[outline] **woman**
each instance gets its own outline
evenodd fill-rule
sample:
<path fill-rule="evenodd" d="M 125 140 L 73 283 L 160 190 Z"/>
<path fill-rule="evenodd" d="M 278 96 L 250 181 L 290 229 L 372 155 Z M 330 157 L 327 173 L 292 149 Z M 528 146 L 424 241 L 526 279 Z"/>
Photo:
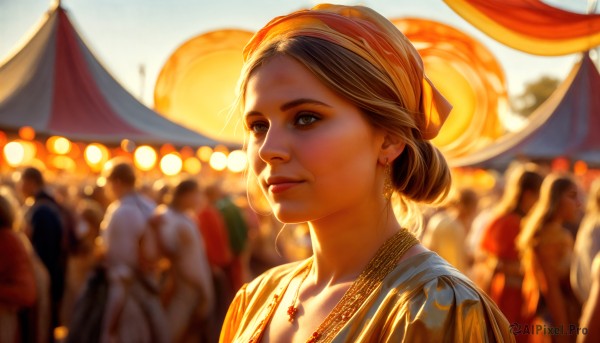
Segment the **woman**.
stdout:
<path fill-rule="evenodd" d="M 33 306 L 36 300 L 36 286 L 33 268 L 26 249 L 19 236 L 14 230 L 15 216 L 14 209 L 9 199 L 10 195 L 6 189 L 0 189 L 0 342 L 14 343 L 20 341 L 19 336 L 18 311 L 24 308 Z"/>
<path fill-rule="evenodd" d="M 205 250 L 204 243 L 200 235 L 196 222 L 192 219 L 198 206 L 200 192 L 198 184 L 192 180 L 184 180 L 177 185 L 173 191 L 169 207 L 159 207 L 158 212 L 161 216 L 161 222 L 158 233 L 158 239 L 160 250 L 170 261 L 170 268 L 168 272 L 168 287 L 162 290 L 162 294 L 171 335 L 170 342 L 186 342 L 195 337 L 195 341 L 199 341 L 199 332 L 192 332 L 193 323 L 199 321 L 206 321 L 214 310 L 214 295 L 211 272 Z"/>
<path fill-rule="evenodd" d="M 523 282 L 524 318 L 527 323 L 549 327 L 562 327 L 567 328 L 578 323 L 580 311 L 577 301 L 570 287 L 569 278 L 569 272 L 573 247 L 573 238 L 570 232 L 564 227 L 565 223 L 577 220 L 579 212 L 580 203 L 578 197 L 577 187 L 570 177 L 557 175 L 550 175 L 544 181 L 541 188 L 539 201 L 535 204 L 530 213 L 524 220 L 522 233 L 518 237 L 517 244 L 521 255 L 525 275 Z M 569 342 L 574 340 L 576 336 L 549 336 L 542 333 L 530 336 L 530 341 L 539 342 Z"/>
<path fill-rule="evenodd" d="M 600 329 L 596 326 L 600 321 L 600 253 L 598 253 L 593 260 L 591 273 L 591 283 L 589 297 L 584 306 L 579 327 L 588 331 L 577 336 L 577 343 L 591 343 L 600 341 Z"/>
<path fill-rule="evenodd" d="M 592 284 L 591 273 L 593 259 L 600 251 L 600 179 L 596 179 L 592 184 L 590 188 L 585 215 L 580 224 L 574 247 L 574 251 L 570 278 L 573 289 L 579 300 L 583 303 L 588 299 L 590 290 Z"/>
<path fill-rule="evenodd" d="M 284 223 L 308 222 L 313 246 L 313 256 L 307 260 L 274 268 L 240 289 L 229 310 L 221 335 L 221 342 L 302 342 L 499 341 L 513 341 L 507 323 L 496 306 L 465 277 L 435 254 L 422 247 L 412 233 L 401 227 L 391 208 L 390 197 L 393 192 L 406 208 L 415 202 L 432 202 L 445 195 L 450 185 L 450 175 L 443 157 L 430 143 L 450 110 L 450 106 L 424 76 L 421 59 L 414 48 L 395 26 L 373 10 L 360 6 L 319 5 L 315 8 L 276 18 L 254 36 L 244 51 L 245 63 L 240 84 L 240 103 L 248 133 L 247 150 L 250 161 L 250 175 L 256 178 L 276 217 Z"/>
<path fill-rule="evenodd" d="M 476 257 L 477 262 L 474 271 L 474 279 L 490 296 L 502 311 L 510 323 L 518 323 L 522 321 L 521 315 L 522 301 L 521 290 L 523 274 L 515 240 L 521 230 L 521 221 L 538 199 L 539 191 L 543 177 L 531 167 L 520 165 L 509 170 L 507 184 L 502 198 L 494 211 L 493 218 L 484 231 L 479 253 Z"/>

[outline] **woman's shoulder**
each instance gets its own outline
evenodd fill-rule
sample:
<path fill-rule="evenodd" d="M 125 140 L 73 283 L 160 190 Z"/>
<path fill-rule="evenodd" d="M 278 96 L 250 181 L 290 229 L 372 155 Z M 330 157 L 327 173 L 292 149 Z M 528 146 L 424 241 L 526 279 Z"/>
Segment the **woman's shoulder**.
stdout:
<path fill-rule="evenodd" d="M 415 295 L 417 290 L 430 291 L 425 288 L 435 287 L 431 289 L 437 292 L 455 292 L 465 290 L 469 290 L 473 296 L 479 296 L 480 290 L 463 274 L 433 251 L 426 251 L 410 257 L 399 263 L 397 267 L 388 275 L 384 281 L 384 285 L 391 289 L 402 289 L 406 288 L 411 289 L 411 294 Z M 448 287 L 439 287 L 444 283 Z"/>
<path fill-rule="evenodd" d="M 390 297 L 393 306 L 403 311 L 407 308 L 424 308 L 431 307 L 428 311 L 437 311 L 440 305 L 444 303 L 449 306 L 463 306 L 463 310 L 467 308 L 476 309 L 482 306 L 486 307 L 490 304 L 495 306 L 488 296 L 467 277 L 434 252 L 426 251 L 411 257 L 403 261 L 384 279 L 381 292 L 383 297 Z"/>
<path fill-rule="evenodd" d="M 405 328 L 390 335 L 400 335 L 404 338 L 417 337 L 428 337 L 434 341 L 452 336 L 458 341 L 467 340 L 469 335 L 476 336 L 483 341 L 502 341 L 513 337 L 509 331 L 509 324 L 493 301 L 467 277 L 433 252 L 424 252 L 405 260 L 385 279 L 380 296 L 383 300 L 382 306 L 387 313 L 387 320 L 391 326 Z M 401 322 L 408 325 L 394 325 Z"/>

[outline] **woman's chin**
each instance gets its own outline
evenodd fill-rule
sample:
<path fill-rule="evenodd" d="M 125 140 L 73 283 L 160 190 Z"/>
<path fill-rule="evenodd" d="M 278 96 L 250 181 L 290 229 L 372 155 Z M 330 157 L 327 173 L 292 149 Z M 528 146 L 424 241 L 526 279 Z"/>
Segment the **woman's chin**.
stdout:
<path fill-rule="evenodd" d="M 287 224 L 303 223 L 311 220 L 307 217 L 307 213 L 305 211 L 295 210 L 287 208 L 280 206 L 273 206 L 273 213 L 276 219 L 281 222 Z"/>

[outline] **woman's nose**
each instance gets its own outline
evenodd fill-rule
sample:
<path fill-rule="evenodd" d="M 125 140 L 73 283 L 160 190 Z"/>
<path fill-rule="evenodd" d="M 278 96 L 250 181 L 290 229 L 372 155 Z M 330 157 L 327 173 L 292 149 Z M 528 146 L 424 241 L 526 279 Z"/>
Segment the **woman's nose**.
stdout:
<path fill-rule="evenodd" d="M 288 145 L 289 139 L 284 128 L 279 128 L 275 126 L 271 125 L 266 134 L 258 151 L 259 157 L 265 162 L 269 164 L 285 162 L 289 160 L 290 156 L 289 147 Z"/>

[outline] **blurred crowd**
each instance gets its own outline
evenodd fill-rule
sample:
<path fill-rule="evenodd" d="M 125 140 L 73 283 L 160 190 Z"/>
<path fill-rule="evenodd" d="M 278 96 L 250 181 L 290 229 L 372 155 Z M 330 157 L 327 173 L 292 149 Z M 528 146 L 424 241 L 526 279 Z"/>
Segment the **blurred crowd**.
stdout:
<path fill-rule="evenodd" d="M 217 342 L 220 328 L 229 304 L 239 287 L 272 266 L 308 257 L 311 253 L 309 229 L 303 224 L 283 227 L 268 212 L 264 199 L 247 197 L 243 175 L 206 180 L 201 177 L 166 181 L 161 178 L 142 180 L 128 161 L 108 162 L 101 178 L 104 182 L 72 181 L 53 176 L 31 167 L 19 171 L 17 177 L 4 178 L 0 190 L 0 342 Z M 510 167 L 489 191 L 458 186 L 443 206 L 426 211 L 422 242 L 476 282 L 498 305 L 516 331 L 517 342 L 572 342 L 594 334 L 590 324 L 598 320 L 600 289 L 600 179 L 585 187 L 571 175 L 552 173 L 537 165 L 519 164 Z M 579 335 L 534 335 L 529 328 L 577 328 Z"/>
<path fill-rule="evenodd" d="M 17 176 L 4 178 L 0 190 L 0 342 L 217 342 L 220 328 L 230 302 L 241 285 L 271 267 L 287 261 L 304 258 L 311 254 L 307 228 L 301 225 L 286 229 L 282 235 L 293 235 L 293 239 L 275 238 L 282 226 L 269 215 L 260 215 L 260 209 L 250 207 L 246 196 L 245 183 L 240 175 L 227 175 L 234 180 L 192 178 L 167 181 L 161 178 L 141 180 L 129 162 L 116 160 L 108 163 L 98 182 L 63 180 L 55 175 L 50 183 L 39 169 L 30 167 L 19 171 Z M 285 241 L 300 242 L 294 245 L 284 245 Z"/>
<path fill-rule="evenodd" d="M 469 277 L 491 297 L 507 318 L 518 342 L 597 342 L 600 337 L 593 323 L 599 323 L 600 303 L 600 178 L 587 186 L 570 174 L 552 172 L 540 165 L 516 163 L 508 168 L 504 176 L 494 189 L 484 194 L 475 189 L 458 187 L 447 203 L 429 214 L 422 240 L 423 244 L 436 252 Z"/>

